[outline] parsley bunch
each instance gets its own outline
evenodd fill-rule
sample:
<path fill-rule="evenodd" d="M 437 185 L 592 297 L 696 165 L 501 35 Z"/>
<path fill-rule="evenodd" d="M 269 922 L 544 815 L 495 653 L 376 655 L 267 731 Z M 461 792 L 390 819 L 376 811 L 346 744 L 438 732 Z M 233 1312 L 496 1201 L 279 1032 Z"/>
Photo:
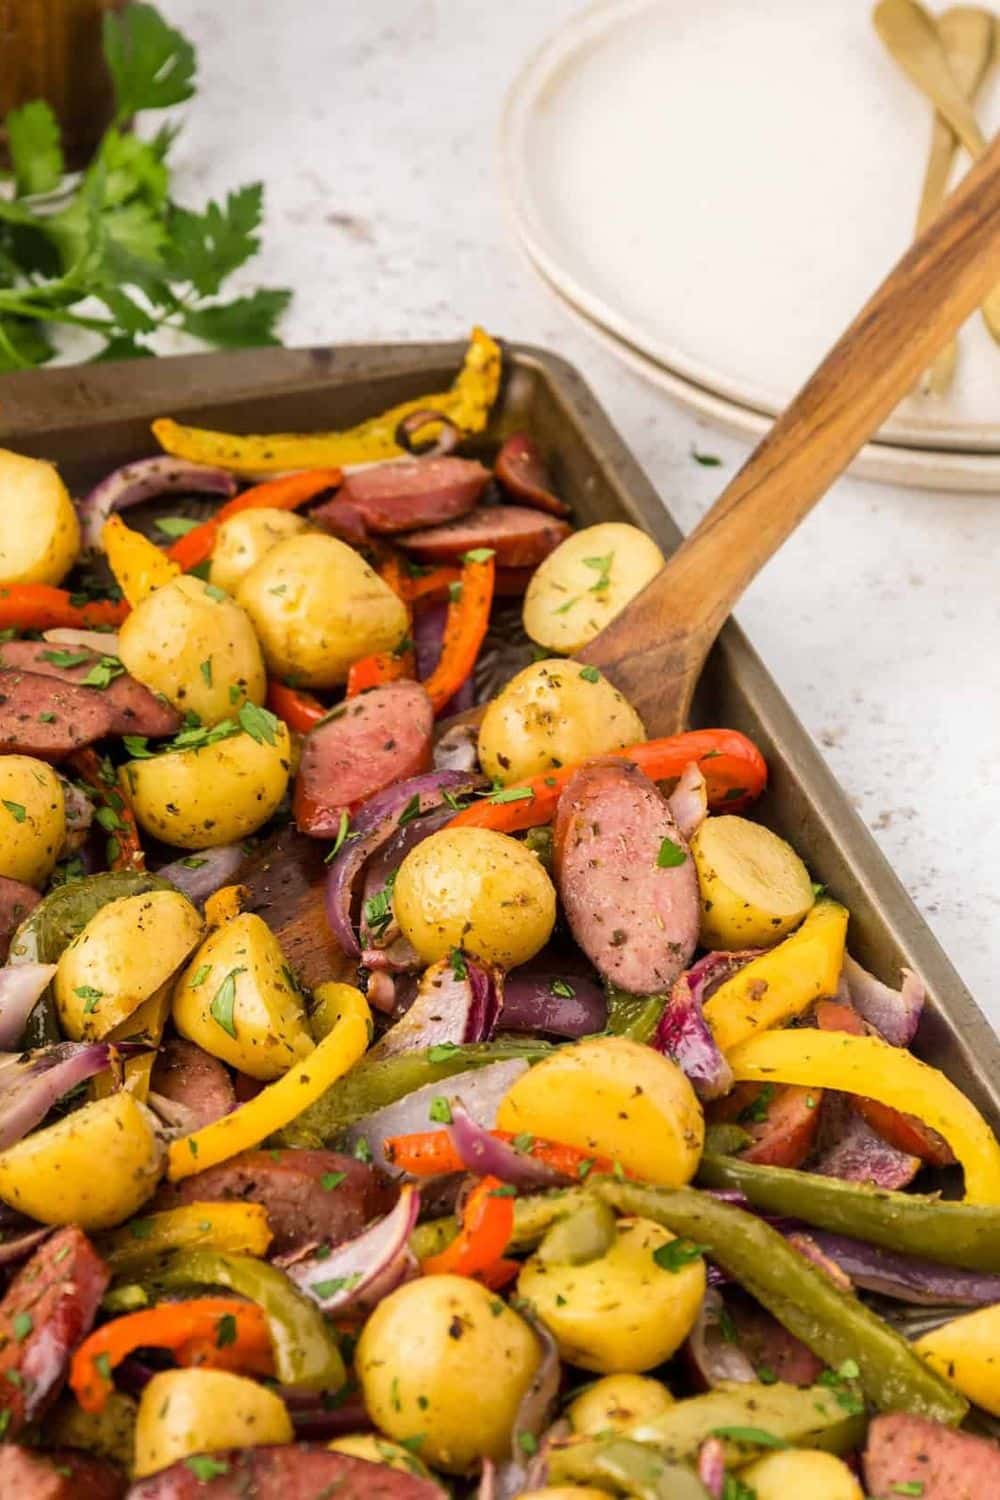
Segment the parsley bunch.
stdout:
<path fill-rule="evenodd" d="M 257 251 L 264 192 L 260 183 L 242 187 L 198 214 L 172 201 L 167 156 L 178 131 L 166 125 L 148 142 L 124 131 L 128 121 L 141 111 L 168 108 L 193 96 L 196 64 L 193 46 L 149 4 L 132 3 L 121 14 L 107 13 L 103 20 L 103 51 L 114 86 L 115 116 L 82 176 L 66 176 L 58 123 L 49 105 L 38 99 L 8 113 L 5 122 L 13 170 L 0 185 L 0 372 L 40 365 L 51 357 L 50 325 L 69 325 L 93 331 L 105 341 L 97 359 L 136 357 L 151 352 L 143 341 L 159 328 L 177 328 L 220 347 L 246 347 L 277 342 L 274 327 L 292 295 L 287 290 L 265 289 L 227 301 L 216 300 L 225 279 Z"/>

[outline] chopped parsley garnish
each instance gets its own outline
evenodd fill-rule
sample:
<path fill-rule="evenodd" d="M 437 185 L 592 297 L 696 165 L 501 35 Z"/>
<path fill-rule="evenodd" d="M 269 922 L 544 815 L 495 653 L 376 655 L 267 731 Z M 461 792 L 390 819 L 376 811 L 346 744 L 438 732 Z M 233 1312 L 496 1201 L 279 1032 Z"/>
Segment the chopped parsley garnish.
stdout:
<path fill-rule="evenodd" d="M 277 743 L 276 734 L 279 721 L 276 716 L 266 709 L 247 701 L 240 707 L 238 715 L 239 723 L 247 734 L 259 743 L 266 743 L 273 746 Z"/>
<path fill-rule="evenodd" d="M 709 1435 L 734 1442 L 775 1449 L 784 1449 L 790 1446 L 786 1440 L 764 1429 L 751 1426 L 732 1425 L 712 1429 Z"/>
<path fill-rule="evenodd" d="M 461 560 L 464 563 L 484 563 L 495 555 L 495 549 L 485 547 L 472 549 L 462 555 Z"/>
<path fill-rule="evenodd" d="M 211 688 L 213 685 L 213 670 L 211 656 L 199 663 L 199 671 L 206 685 Z"/>
<path fill-rule="evenodd" d="M 465 956 L 460 948 L 455 947 L 450 951 L 449 960 L 452 974 L 456 981 L 465 981 L 468 977 L 468 968 Z"/>
<path fill-rule="evenodd" d="M 2 801 L 4 806 L 15 820 L 18 824 L 23 824 L 27 818 L 26 809 L 24 805 L 6 798 Z"/>
<path fill-rule="evenodd" d="M 80 686 L 89 686 L 99 689 L 106 689 L 115 678 L 124 674 L 125 670 L 124 666 L 118 658 L 110 656 L 102 656 L 99 661 L 92 666 L 88 672 L 80 681 Z"/>
<path fill-rule="evenodd" d="M 421 811 L 421 799 L 419 793 L 414 793 L 403 809 L 398 818 L 398 823 L 400 827 L 405 826 L 419 816 Z"/>
<path fill-rule="evenodd" d="M 34 1320 L 29 1312 L 18 1312 L 12 1320 L 12 1331 L 15 1342 L 22 1343 L 34 1329 Z"/>
<path fill-rule="evenodd" d="M 362 1273 L 358 1272 L 344 1276 L 331 1278 L 310 1283 L 310 1292 L 320 1299 L 324 1300 L 342 1291 L 351 1290 L 359 1283 L 362 1277 Z"/>
<path fill-rule="evenodd" d="M 65 669 L 71 668 L 88 663 L 91 658 L 91 653 L 88 649 L 83 651 L 57 650 L 51 650 L 40 653 L 40 659 L 50 662 L 54 666 Z"/>
<path fill-rule="evenodd" d="M 207 1455 L 194 1455 L 186 1458 L 184 1463 L 200 1482 L 206 1483 L 229 1472 L 229 1463 L 225 1460 L 217 1459 Z"/>
<path fill-rule="evenodd" d="M 437 1063 L 448 1061 L 459 1049 L 458 1043 L 444 1042 L 432 1045 L 427 1051 L 428 1062 Z"/>
<path fill-rule="evenodd" d="M 431 1102 L 428 1113 L 429 1119 L 433 1122 L 446 1125 L 451 1124 L 453 1118 L 451 1108 L 446 1098 L 442 1096 L 435 1096 Z"/>
<path fill-rule="evenodd" d="M 529 787 L 511 787 L 498 789 L 490 795 L 488 800 L 491 804 L 500 805 L 525 800 L 530 800 L 534 798 L 534 791 Z"/>
<path fill-rule="evenodd" d="M 238 1334 L 236 1319 L 233 1314 L 224 1314 L 219 1317 L 216 1326 L 216 1337 L 215 1342 L 217 1348 L 222 1348 L 236 1343 Z"/>
<path fill-rule="evenodd" d="M 722 461 L 718 455 L 700 451 L 692 445 L 690 452 L 694 461 L 700 465 L 706 467 L 716 467 L 721 465 Z"/>
<path fill-rule="evenodd" d="M 597 594 L 605 593 L 610 588 L 610 570 L 615 555 L 613 551 L 603 557 L 595 557 L 582 559 L 584 565 L 598 572 L 598 578 L 590 587 L 588 591 Z"/>
<path fill-rule="evenodd" d="M 156 529 L 166 536 L 172 539 L 180 538 L 196 528 L 200 523 L 194 520 L 177 516 L 169 516 L 158 519 L 155 523 Z"/>
<path fill-rule="evenodd" d="M 330 1171 L 323 1174 L 320 1179 L 321 1185 L 324 1191 L 331 1191 L 338 1187 L 346 1178 L 346 1172 L 342 1171 Z"/>
<path fill-rule="evenodd" d="M 679 847 L 670 837 L 664 837 L 661 842 L 656 862 L 658 868 L 670 868 L 677 867 L 685 863 L 687 856 L 684 850 Z"/>
<path fill-rule="evenodd" d="M 600 681 L 600 672 L 596 667 L 587 665 L 581 669 L 579 675 L 581 679 L 590 683 L 595 684 Z"/>
<path fill-rule="evenodd" d="M 550 990 L 552 994 L 561 998 L 574 998 L 576 992 L 571 984 L 560 978 L 553 980 L 550 986 Z"/>
<path fill-rule="evenodd" d="M 210 1013 L 215 1022 L 234 1040 L 237 1035 L 234 1018 L 234 1010 L 236 995 L 236 979 L 239 974 L 245 971 L 245 967 L 238 967 L 231 970 L 226 976 L 215 993 L 210 1006 Z"/>
<path fill-rule="evenodd" d="M 212 965 L 209 963 L 201 963 L 189 983 L 189 988 L 197 988 L 201 986 L 211 971 Z"/>
<path fill-rule="evenodd" d="M 771 1084 L 766 1084 L 752 1101 L 742 1108 L 737 1116 L 738 1123 L 745 1124 L 755 1123 L 760 1124 L 767 1122 L 769 1108 L 775 1092 L 775 1086 Z"/>
<path fill-rule="evenodd" d="M 708 1247 L 683 1238 L 675 1238 L 658 1247 L 653 1253 L 653 1260 L 660 1269 L 673 1273 L 677 1273 L 690 1264 L 700 1259 Z"/>
<path fill-rule="evenodd" d="M 350 820 L 346 811 L 341 811 L 337 833 L 333 844 L 325 858 L 325 862 L 329 863 L 334 859 L 349 837 L 353 836 L 350 832 Z"/>
<path fill-rule="evenodd" d="M 74 988 L 74 993 L 85 1002 L 84 1007 L 84 1014 L 91 1014 L 97 1007 L 98 1003 L 105 992 L 90 985 L 82 985 Z"/>

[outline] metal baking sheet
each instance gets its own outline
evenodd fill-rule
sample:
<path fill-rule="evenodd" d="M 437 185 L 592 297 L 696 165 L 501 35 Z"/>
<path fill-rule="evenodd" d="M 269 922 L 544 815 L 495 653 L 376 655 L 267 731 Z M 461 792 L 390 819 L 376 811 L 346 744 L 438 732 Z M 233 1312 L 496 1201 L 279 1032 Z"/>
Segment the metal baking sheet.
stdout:
<path fill-rule="evenodd" d="M 443 343 L 257 350 L 31 372 L 0 377 L 0 444 L 55 461 L 76 494 L 111 468 L 155 450 L 147 425 L 158 414 L 233 431 L 313 430 L 348 425 L 386 406 L 448 385 L 460 362 L 465 346 Z M 946 1071 L 1000 1130 L 1000 1042 L 740 629 L 730 621 L 710 657 L 695 703 L 695 723 L 734 726 L 757 740 L 770 764 L 770 787 L 756 813 L 799 849 L 813 873 L 851 912 L 849 943 L 856 956 L 888 982 L 896 983 L 903 964 L 922 973 L 931 997 L 914 1050 Z M 483 448 L 520 426 L 529 429 L 546 450 L 562 494 L 572 503 L 580 523 L 623 518 L 645 527 L 669 553 L 681 535 L 649 482 L 578 373 L 560 357 L 529 346 L 507 345 L 505 384 Z"/>

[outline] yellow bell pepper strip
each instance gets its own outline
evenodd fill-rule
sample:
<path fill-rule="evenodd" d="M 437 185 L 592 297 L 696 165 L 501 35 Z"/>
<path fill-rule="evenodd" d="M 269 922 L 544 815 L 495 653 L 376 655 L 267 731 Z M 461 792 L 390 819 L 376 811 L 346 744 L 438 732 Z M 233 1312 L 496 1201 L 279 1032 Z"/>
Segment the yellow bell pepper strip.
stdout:
<path fill-rule="evenodd" d="M 914 1348 L 929 1364 L 968 1398 L 995 1417 L 1000 1417 L 1000 1302 L 961 1315 L 923 1335 L 915 1341 Z"/>
<path fill-rule="evenodd" d="M 181 575 L 181 569 L 165 555 L 162 550 L 140 533 L 126 526 L 119 516 L 112 516 L 102 527 L 101 541 L 109 566 L 129 605 L 134 608 L 151 593 Z"/>
<path fill-rule="evenodd" d="M 818 900 L 795 932 L 724 982 L 705 1004 L 704 1015 L 718 1046 L 725 1053 L 755 1033 L 782 1025 L 809 1008 L 816 1000 L 836 993 L 844 957 L 848 911 L 833 900 Z"/>
<path fill-rule="evenodd" d="M 366 1051 L 372 1035 L 371 1013 L 361 992 L 348 985 L 337 985 L 335 1000 L 337 1020 L 326 1036 L 302 1062 L 297 1063 L 281 1078 L 265 1087 L 254 1097 L 235 1110 L 190 1135 L 172 1142 L 168 1150 L 167 1176 L 173 1182 L 215 1165 L 256 1145 L 289 1124 L 356 1063 Z M 322 1003 L 327 985 L 319 985 L 315 993 Z"/>
<path fill-rule="evenodd" d="M 500 347 L 482 328 L 475 328 L 460 373 L 449 390 L 408 400 L 350 429 L 312 434 L 289 433 L 243 436 L 184 426 L 164 417 L 153 422 L 151 430 L 163 449 L 174 456 L 195 459 L 247 476 L 278 473 L 291 470 L 339 467 L 394 458 L 408 452 L 397 441 L 398 424 L 410 413 L 431 409 L 455 424 L 465 434 L 482 432 L 499 388 L 502 360 Z M 427 423 L 427 432 L 430 436 L 435 424 Z"/>
<path fill-rule="evenodd" d="M 212 893 L 206 900 L 204 906 L 204 914 L 207 928 L 212 929 L 220 927 L 235 917 L 240 915 L 249 896 L 247 887 L 240 885 L 227 885 Z"/>
<path fill-rule="evenodd" d="M 190 1249 L 206 1249 L 259 1256 L 266 1255 L 272 1236 L 265 1208 L 260 1203 L 236 1202 L 195 1202 L 134 1219 L 100 1239 L 100 1253 L 116 1276 L 132 1276 L 167 1252 Z"/>
<path fill-rule="evenodd" d="M 878 1037 L 826 1032 L 806 1028 L 777 1031 L 750 1038 L 726 1054 L 736 1081 L 792 1083 L 807 1087 L 829 1088 L 870 1098 L 917 1117 L 945 1138 L 964 1172 L 966 1203 L 1000 1205 L 1000 1143 L 974 1105 L 943 1073 Z"/>
<path fill-rule="evenodd" d="M 134 1042 L 148 1045 L 149 1051 L 127 1058 L 121 1071 L 121 1086 L 143 1103 L 147 1100 L 156 1053 L 170 1009 L 172 983 L 168 980 L 105 1036 L 105 1040 L 112 1042 Z M 96 1076 L 89 1085 L 89 1095 L 93 1100 L 106 1097 L 118 1089 L 119 1080 L 112 1068 Z"/>
<path fill-rule="evenodd" d="M 901 1409 L 952 1425 L 962 1421 L 968 1409 L 966 1401 L 914 1354 L 906 1340 L 851 1292 L 844 1290 L 789 1243 L 782 1234 L 759 1217 L 693 1188 L 668 1189 L 602 1177 L 587 1185 L 618 1213 L 650 1220 L 697 1245 L 825 1363 L 843 1376 L 843 1397 L 850 1400 L 845 1410 L 863 1411 L 862 1394 L 883 1411 Z M 657 1442 L 653 1432 L 661 1417 L 643 1425 L 642 1439 Z"/>

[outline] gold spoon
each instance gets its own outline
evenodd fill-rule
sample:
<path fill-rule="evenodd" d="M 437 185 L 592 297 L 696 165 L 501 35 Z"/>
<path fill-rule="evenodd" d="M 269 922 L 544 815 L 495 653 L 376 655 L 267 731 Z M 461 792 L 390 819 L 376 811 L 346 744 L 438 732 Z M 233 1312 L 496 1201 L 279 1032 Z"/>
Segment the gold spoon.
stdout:
<path fill-rule="evenodd" d="M 926 94 L 975 161 L 987 151 L 987 143 L 980 129 L 974 113 L 951 68 L 934 20 L 916 0 L 879 0 L 873 11 L 874 24 L 885 45 L 921 91 Z M 993 337 L 1000 343 L 1000 285 L 989 293 L 982 306 L 983 316 Z"/>
<path fill-rule="evenodd" d="M 948 63 L 959 87 L 971 104 L 993 63 L 996 34 L 995 18 L 991 12 L 974 6 L 954 6 L 936 17 L 937 29 Z M 936 109 L 933 113 L 930 145 L 915 229 L 919 236 L 939 211 L 947 193 L 948 180 L 959 141 L 951 127 Z M 951 384 L 957 359 L 957 340 L 952 338 L 924 374 L 919 389 L 925 394 L 942 395 Z"/>

